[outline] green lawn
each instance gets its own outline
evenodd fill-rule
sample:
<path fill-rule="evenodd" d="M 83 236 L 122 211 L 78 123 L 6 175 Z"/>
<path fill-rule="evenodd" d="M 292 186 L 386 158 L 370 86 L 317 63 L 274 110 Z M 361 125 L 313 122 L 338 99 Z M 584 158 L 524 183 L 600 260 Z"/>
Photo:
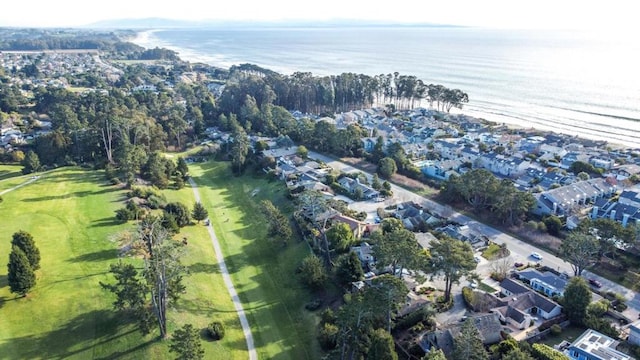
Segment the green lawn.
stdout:
<path fill-rule="evenodd" d="M 241 299 L 254 335 L 258 355 L 262 359 L 315 359 L 321 357 L 315 336 L 315 316 L 304 309 L 304 304 L 310 300 L 309 293 L 296 278 L 295 271 L 300 262 L 310 252 L 305 242 L 295 241 L 285 248 L 280 245 L 273 245 L 267 240 L 266 227 L 259 212 L 259 200 L 270 199 L 277 205 L 291 208 L 290 201 L 285 198 L 286 190 L 280 181 L 269 182 L 263 178 L 253 178 L 250 174 L 237 178 L 232 177 L 227 163 L 209 162 L 190 165 L 190 173 L 199 185 L 203 203 L 209 211 L 209 215 L 219 239 L 231 277 Z"/>
<path fill-rule="evenodd" d="M 35 182 L 4 195 L 4 202 L 0 203 L 0 216 L 3 220 L 3 230 L 0 241 L 1 262 L 7 264 L 11 235 L 18 230 L 26 230 L 33 235 L 42 255 L 41 268 L 37 273 L 38 284 L 26 298 L 17 298 L 8 290 L 5 264 L 0 267 L 0 359 L 112 359 L 171 358 L 166 341 L 157 341 L 157 335 L 142 336 L 130 322 L 112 309 L 113 296 L 99 287 L 99 281 L 109 281 L 108 266 L 117 260 L 117 245 L 113 240 L 113 235 L 126 229 L 132 229 L 133 224 L 120 225 L 114 222 L 114 211 L 122 206 L 123 191 L 106 184 L 103 173 L 73 168 L 58 170 L 44 175 Z M 188 291 L 168 314 L 169 332 L 185 323 L 191 323 L 201 329 L 214 320 L 219 320 L 226 324 L 226 337 L 220 342 L 204 341 L 207 359 L 247 359 L 246 346 L 235 311 L 222 281 L 208 234 L 203 226 L 194 225 L 182 229 L 177 238 L 187 237 L 189 241 L 184 260 L 191 273 L 184 279 Z M 167 197 L 191 205 L 194 196 L 189 188 L 178 191 L 166 190 Z"/>
<path fill-rule="evenodd" d="M 567 340 L 568 342 L 572 342 L 578 338 L 587 328 L 579 326 L 574 325 L 570 325 L 562 331 L 559 335 L 555 336 L 550 334 L 540 342 L 552 347 L 555 345 L 560 344 L 563 340 Z"/>
<path fill-rule="evenodd" d="M 23 166 L 19 165 L 0 165 L 0 181 L 10 178 L 15 177 L 23 175 L 22 174 L 21 169 L 22 171 Z"/>

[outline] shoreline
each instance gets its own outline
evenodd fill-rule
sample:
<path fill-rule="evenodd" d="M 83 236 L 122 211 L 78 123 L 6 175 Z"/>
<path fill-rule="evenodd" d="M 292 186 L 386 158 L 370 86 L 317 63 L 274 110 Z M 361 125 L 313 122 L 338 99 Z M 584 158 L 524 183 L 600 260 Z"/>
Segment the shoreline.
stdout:
<path fill-rule="evenodd" d="M 640 124 L 636 125 L 639 129 L 623 127 L 615 127 L 609 124 L 598 122 L 583 122 L 579 125 L 578 120 L 569 120 L 576 124 L 564 123 L 545 118 L 543 114 L 536 120 L 519 118 L 505 114 L 499 114 L 487 112 L 481 110 L 459 109 L 453 108 L 450 113 L 463 115 L 521 129 L 534 129 L 542 132 L 575 136 L 580 139 L 585 139 L 599 141 L 606 141 L 608 146 L 615 148 L 633 149 L 640 148 Z M 151 29 L 136 32 L 136 36 L 128 41 L 146 48 L 164 47 L 176 52 L 182 61 L 207 64 L 211 66 L 227 69 L 231 66 L 223 61 L 216 61 L 215 56 L 200 56 L 183 48 L 162 43 L 158 38 L 154 38 L 153 34 L 163 29 Z M 635 124 L 631 119 L 629 125 Z"/>

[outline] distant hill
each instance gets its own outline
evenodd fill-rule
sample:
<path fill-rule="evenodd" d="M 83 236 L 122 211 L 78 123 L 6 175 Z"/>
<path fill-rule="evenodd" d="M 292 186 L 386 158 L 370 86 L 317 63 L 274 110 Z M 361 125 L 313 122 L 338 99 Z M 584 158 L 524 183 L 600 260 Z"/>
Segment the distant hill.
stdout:
<path fill-rule="evenodd" d="M 366 21 L 355 19 L 339 19 L 319 21 L 301 20 L 259 21 L 241 21 L 207 20 L 197 21 L 181 20 L 161 18 L 139 18 L 135 19 L 117 19 L 100 21 L 83 26 L 86 28 L 133 29 L 183 28 L 196 28 L 239 27 L 352 27 L 383 26 L 430 27 L 458 27 L 454 25 L 424 23 L 394 23 L 378 21 Z"/>

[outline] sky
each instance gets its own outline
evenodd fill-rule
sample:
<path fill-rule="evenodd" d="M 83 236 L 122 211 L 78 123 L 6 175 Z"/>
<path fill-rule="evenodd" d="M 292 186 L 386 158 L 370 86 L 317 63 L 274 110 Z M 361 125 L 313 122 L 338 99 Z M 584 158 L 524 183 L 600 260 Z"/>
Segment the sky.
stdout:
<path fill-rule="evenodd" d="M 102 20 L 158 17 L 185 20 L 307 20 L 311 21 L 345 19 L 384 21 L 398 23 L 429 23 L 497 28 L 590 29 L 596 28 L 608 31 L 637 31 L 634 0 L 610 0 L 606 2 L 589 0 L 374 0 L 195 0 L 181 0 L 173 3 L 162 0 L 113 0 L 98 2 L 82 0 L 7 0 L 0 7 L 0 26 L 35 27 L 69 27 L 84 26 Z"/>

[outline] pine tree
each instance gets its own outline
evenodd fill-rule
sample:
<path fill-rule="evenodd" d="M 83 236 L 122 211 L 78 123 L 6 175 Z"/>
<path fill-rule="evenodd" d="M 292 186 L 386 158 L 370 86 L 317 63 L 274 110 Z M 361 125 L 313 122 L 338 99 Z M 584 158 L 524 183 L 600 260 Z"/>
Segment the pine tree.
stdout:
<path fill-rule="evenodd" d="M 198 330 L 194 328 L 192 324 L 186 324 L 181 328 L 176 330 L 174 333 L 169 346 L 170 352 L 174 352 L 179 355 L 175 358 L 178 360 L 198 360 L 204 358 L 204 350 L 201 343 Z"/>
<path fill-rule="evenodd" d="M 188 166 L 184 158 L 180 157 L 179 157 L 177 162 L 177 166 L 176 170 L 180 173 L 180 176 L 184 179 L 186 179 L 188 176 L 189 171 Z"/>
<path fill-rule="evenodd" d="M 12 245 L 19 247 L 24 253 L 28 259 L 31 267 L 34 271 L 40 268 L 40 264 L 41 256 L 38 248 L 36 247 L 35 242 L 31 234 L 25 231 L 21 230 L 13 234 L 12 239 Z"/>
<path fill-rule="evenodd" d="M 192 214 L 193 219 L 199 222 L 202 220 L 206 219 L 208 215 L 208 211 L 206 209 L 200 202 L 196 202 L 193 207 Z"/>
<path fill-rule="evenodd" d="M 8 281 L 11 292 L 24 296 L 35 286 L 36 282 L 35 273 L 31 267 L 28 259 L 24 252 L 18 246 L 12 246 L 12 252 L 10 253 L 8 267 Z"/>
<path fill-rule="evenodd" d="M 454 340 L 454 347 L 453 360 L 485 360 L 489 358 L 487 353 L 481 340 L 480 334 L 475 324 L 474 319 L 470 318 L 464 322 L 460 333 Z"/>

